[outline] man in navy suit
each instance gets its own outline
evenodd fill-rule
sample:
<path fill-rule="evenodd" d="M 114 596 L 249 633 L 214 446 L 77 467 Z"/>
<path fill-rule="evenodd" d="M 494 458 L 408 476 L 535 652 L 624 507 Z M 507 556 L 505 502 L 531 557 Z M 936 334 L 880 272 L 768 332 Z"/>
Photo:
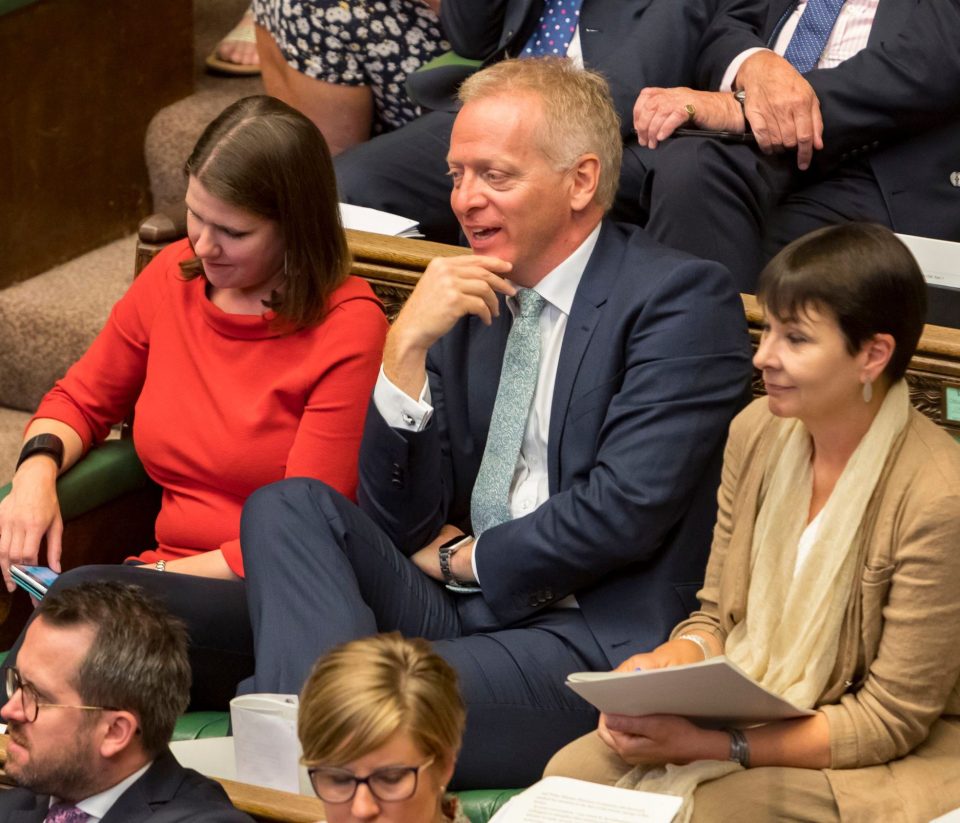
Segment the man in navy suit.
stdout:
<path fill-rule="evenodd" d="M 474 253 L 432 261 L 391 329 L 361 448 L 359 509 L 317 480 L 292 479 L 261 489 L 246 503 L 241 530 L 257 672 L 243 690 L 292 693 L 300 688 L 314 659 L 335 643 L 385 630 L 426 637 L 457 670 L 468 709 L 467 732 L 456 775 L 457 787 L 520 785 L 537 780 L 551 752 L 597 722 L 593 709 L 564 687 L 564 676 L 578 670 L 604 670 L 661 641 L 675 622 L 695 607 L 716 514 L 715 494 L 726 426 L 744 399 L 750 366 L 743 308 L 725 269 L 657 245 L 640 230 L 603 219 L 615 192 L 622 144 L 605 80 L 559 59 L 500 62 L 466 81 L 447 157 L 452 184 L 451 205 Z"/>
<path fill-rule="evenodd" d="M 718 16 L 707 35 L 699 67 L 701 88 L 726 88 L 725 92 L 697 92 L 688 88 L 646 89 L 638 105 L 636 123 L 641 142 L 654 147 L 680 124 L 734 132 L 753 131 L 758 145 L 729 145 L 713 139 L 687 137 L 668 141 L 640 160 L 652 169 L 638 195 L 649 213 L 648 231 L 666 243 L 727 265 L 743 291 L 752 291 L 763 263 L 790 240 L 821 226 L 852 219 L 878 222 L 901 232 L 957 241 L 960 233 L 960 0 L 859 0 L 840 7 L 828 36 L 807 63 L 790 53 L 807 11 L 816 12 L 815 4 L 784 0 L 763 0 L 764 22 L 756 32 Z M 959 322 L 941 312 L 941 301 L 930 300 L 933 322 Z M 709 47 L 723 29 L 727 30 L 723 51 Z M 733 90 L 742 90 L 742 107 L 734 100 Z"/>
<path fill-rule="evenodd" d="M 6 702 L 0 714 L 9 727 L 5 774 L 20 786 L 0 793 L 0 819 L 9 823 L 94 823 L 137 823 L 141 821 L 194 821 L 198 823 L 250 823 L 251 818 L 233 808 L 220 785 L 179 765 L 167 747 L 177 716 L 187 705 L 190 681 L 185 631 L 158 606 L 145 599 L 139 589 L 114 583 L 95 583 L 64 590 L 44 598 L 26 633 L 15 668 L 5 668 Z"/>
<path fill-rule="evenodd" d="M 721 8 L 727 10 L 733 20 L 759 24 L 755 0 L 582 0 L 582 4 L 548 0 L 443 0 L 439 11 L 445 34 L 457 55 L 489 65 L 505 58 L 529 56 L 528 44 L 535 44 L 540 19 L 554 7 L 579 8 L 572 20 L 576 35 L 562 46 L 544 44 L 543 53 L 569 56 L 575 63 L 601 72 L 608 80 L 625 141 L 634 142 L 631 113 L 639 90 L 647 85 L 668 86 L 691 85 L 704 31 Z M 338 156 L 335 161 L 339 190 L 344 201 L 398 213 L 418 220 L 427 238 L 457 244 L 460 230 L 447 205 L 449 189 L 445 159 L 457 107 L 456 88 L 475 68 L 454 65 L 418 72 L 408 78 L 408 88 L 413 98 L 430 111 L 401 129 L 378 136 Z M 732 59 L 737 52 L 727 50 L 723 31 L 711 47 Z"/>

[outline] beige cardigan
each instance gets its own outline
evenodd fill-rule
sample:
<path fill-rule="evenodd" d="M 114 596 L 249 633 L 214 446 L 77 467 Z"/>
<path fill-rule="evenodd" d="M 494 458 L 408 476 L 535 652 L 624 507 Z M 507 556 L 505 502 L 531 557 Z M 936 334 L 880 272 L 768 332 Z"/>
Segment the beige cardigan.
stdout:
<path fill-rule="evenodd" d="M 862 572 L 856 580 L 842 628 L 838 658 L 826 690 L 817 704 L 829 721 L 832 765 L 826 772 L 844 821 L 925 821 L 960 805 L 960 446 L 928 419 L 912 409 L 906 427 L 893 447 L 868 507 L 858 538 Z M 699 610 L 674 630 L 673 636 L 694 628 L 711 632 L 722 642 L 730 628 L 744 617 L 750 573 L 749 561 L 755 518 L 764 494 L 763 475 L 781 421 L 768 411 L 766 397 L 756 400 L 733 421 L 725 453 L 717 523 Z"/>

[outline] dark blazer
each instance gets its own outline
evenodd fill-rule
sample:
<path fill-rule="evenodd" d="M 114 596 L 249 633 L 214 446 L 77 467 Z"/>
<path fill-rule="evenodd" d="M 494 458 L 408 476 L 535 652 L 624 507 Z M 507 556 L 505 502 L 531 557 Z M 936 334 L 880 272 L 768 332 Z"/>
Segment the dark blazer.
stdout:
<path fill-rule="evenodd" d="M 485 600 L 503 626 L 517 623 L 574 592 L 588 624 L 612 665 L 663 640 L 674 623 L 694 607 L 713 531 L 722 444 L 731 417 L 744 402 L 750 362 L 743 307 L 725 268 L 660 246 L 636 228 L 605 222 L 575 297 L 559 357 L 548 439 L 549 500 L 530 514 L 487 530 L 480 539 L 476 556 Z M 511 315 L 505 305 L 489 328 L 475 317 L 464 318 L 429 352 L 428 369 L 434 416 L 424 432 L 412 433 L 389 428 L 371 404 L 360 454 L 359 504 L 407 555 L 420 548 L 448 521 L 472 532 L 468 504 L 486 441 Z"/>
<path fill-rule="evenodd" d="M 102 823 L 138 823 L 145 820 L 154 823 L 251 823 L 253 819 L 233 807 L 220 785 L 192 770 L 181 767 L 170 751 L 166 750 L 160 754 L 145 774 L 125 791 L 102 819 Z M 49 809 L 49 796 L 36 794 L 26 789 L 0 790 L 0 823 L 42 823 Z"/>
<path fill-rule="evenodd" d="M 954 240 L 960 237 L 960 0 L 880 0 L 867 48 L 835 68 L 813 70 L 806 75 L 819 97 L 824 121 L 824 149 L 815 156 L 814 174 L 826 174 L 847 160 L 866 159 L 874 173 L 897 231 Z M 730 61 L 729 52 L 773 42 L 786 14 L 794 8 L 797 0 L 760 0 L 766 6 L 763 27 L 756 33 L 728 18 L 718 17 L 705 37 L 706 46 L 698 69 L 701 85 L 714 88 Z M 723 43 L 723 49 L 710 47 L 710 43 Z"/>
<path fill-rule="evenodd" d="M 608 80 L 625 137 L 633 135 L 632 112 L 635 100 L 643 86 L 665 86 L 692 85 L 701 36 L 720 7 L 732 6 L 731 14 L 736 19 L 745 0 L 584 0 L 580 17 L 580 36 L 585 66 L 602 72 Z M 543 0 L 445 0 L 441 6 L 441 19 L 446 36 L 457 54 L 489 64 L 518 55 L 535 29 L 545 4 Z M 444 87 L 430 89 L 430 99 L 445 95 L 451 99 L 458 85 L 472 70 L 465 68 L 434 79 Z M 427 96 L 416 87 L 425 81 L 430 82 L 429 71 L 412 79 L 411 91 L 418 100 Z M 714 47 L 719 53 L 724 47 L 719 41 Z"/>

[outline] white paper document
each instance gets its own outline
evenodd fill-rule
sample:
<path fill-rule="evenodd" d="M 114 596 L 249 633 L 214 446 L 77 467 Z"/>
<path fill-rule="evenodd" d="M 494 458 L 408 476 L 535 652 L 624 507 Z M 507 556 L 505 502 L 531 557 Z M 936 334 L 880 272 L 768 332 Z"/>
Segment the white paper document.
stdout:
<path fill-rule="evenodd" d="M 234 744 L 233 737 L 216 737 L 171 742 L 170 747 L 171 751 L 182 767 L 193 769 L 206 776 L 235 781 L 237 780 Z"/>
<path fill-rule="evenodd" d="M 268 694 L 253 694 L 235 698 L 230 702 L 231 719 L 235 752 L 237 781 L 309 796 L 313 795 L 305 769 L 299 764 L 302 751 L 297 734 L 298 697 L 294 695 Z"/>
<path fill-rule="evenodd" d="M 632 672 L 583 672 L 571 674 L 565 683 L 575 692 L 605 713 L 633 715 L 666 714 L 685 716 L 712 725 L 743 725 L 811 715 L 813 711 L 799 708 L 765 689 L 723 655 L 702 662 L 681 666 Z"/>
<path fill-rule="evenodd" d="M 682 798 L 670 795 L 636 791 L 597 784 L 564 777 L 547 777 L 525 791 L 509 800 L 491 819 L 491 823 L 634 823 L 639 820 L 654 823 L 670 823 L 682 804 Z"/>
<path fill-rule="evenodd" d="M 898 238 L 904 243 L 915 257 L 928 285 L 960 289 L 960 243 L 918 236 L 898 234 Z"/>
<path fill-rule="evenodd" d="M 419 223 L 412 219 L 370 208 L 340 202 L 341 219 L 345 228 L 394 236 L 413 238 L 424 237 L 419 230 Z"/>

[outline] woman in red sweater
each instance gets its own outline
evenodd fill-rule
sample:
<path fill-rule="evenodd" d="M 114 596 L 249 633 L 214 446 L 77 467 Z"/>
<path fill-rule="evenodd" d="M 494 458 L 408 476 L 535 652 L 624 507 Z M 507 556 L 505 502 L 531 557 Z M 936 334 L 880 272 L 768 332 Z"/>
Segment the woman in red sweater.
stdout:
<path fill-rule="evenodd" d="M 207 127 L 186 164 L 188 238 L 162 250 L 119 301 L 92 346 L 44 398 L 29 426 L 9 496 L 0 503 L 0 568 L 11 591 L 10 563 L 36 563 L 41 538 L 47 537 L 47 564 L 59 571 L 62 525 L 54 481 L 133 410 L 134 442 L 146 470 L 164 489 L 156 528 L 157 547 L 136 558 L 148 568 L 90 567 L 65 574 L 57 585 L 69 585 L 83 577 L 119 577 L 157 592 L 192 625 L 194 646 L 220 646 L 225 633 L 241 642 L 247 631 L 239 537 L 240 512 L 247 497 L 260 486 L 291 476 L 316 477 L 353 499 L 357 481 L 357 457 L 367 404 L 378 370 L 388 321 L 367 283 L 348 274 L 349 255 L 340 221 L 332 163 L 321 133 L 301 114 L 273 98 L 258 95 L 235 102 Z"/>

